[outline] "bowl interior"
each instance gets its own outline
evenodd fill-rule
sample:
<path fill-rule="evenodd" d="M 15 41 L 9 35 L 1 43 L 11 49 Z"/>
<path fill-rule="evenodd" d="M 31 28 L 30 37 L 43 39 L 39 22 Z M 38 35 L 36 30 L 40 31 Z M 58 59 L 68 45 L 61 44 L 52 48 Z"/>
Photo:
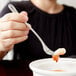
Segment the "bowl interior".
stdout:
<path fill-rule="evenodd" d="M 70 58 L 60 58 L 58 62 L 53 61 L 51 58 L 46 58 L 48 59 L 42 59 L 34 61 L 30 63 L 30 68 L 34 71 L 46 72 L 50 73 L 48 72 L 52 73 L 50 72 L 62 72 L 73 73 L 71 72 L 75 73 L 74 72 L 76 73 L 76 59 Z"/>

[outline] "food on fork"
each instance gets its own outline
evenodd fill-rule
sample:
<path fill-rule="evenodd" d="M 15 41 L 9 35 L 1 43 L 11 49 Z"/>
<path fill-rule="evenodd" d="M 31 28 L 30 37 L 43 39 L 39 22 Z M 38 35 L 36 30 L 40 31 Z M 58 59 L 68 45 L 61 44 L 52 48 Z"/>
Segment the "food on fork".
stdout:
<path fill-rule="evenodd" d="M 52 57 L 54 61 L 58 62 L 60 55 L 64 55 L 66 52 L 67 51 L 63 48 L 58 48 L 60 49 L 57 49 L 54 53 Z"/>

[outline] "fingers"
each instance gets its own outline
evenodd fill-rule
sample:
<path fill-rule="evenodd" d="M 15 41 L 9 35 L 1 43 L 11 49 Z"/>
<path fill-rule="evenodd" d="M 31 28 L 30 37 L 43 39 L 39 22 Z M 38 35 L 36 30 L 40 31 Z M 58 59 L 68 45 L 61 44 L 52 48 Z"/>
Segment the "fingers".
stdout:
<path fill-rule="evenodd" d="M 3 39 L 13 38 L 20 37 L 28 35 L 29 31 L 23 31 L 11 30 L 7 30 L 9 31 L 4 31 L 0 32 L 0 38 Z"/>
<path fill-rule="evenodd" d="M 7 50 L 13 47 L 15 43 L 16 44 L 19 43 L 27 39 L 28 38 L 29 28 L 23 23 L 27 22 L 28 19 L 27 14 L 26 12 L 22 12 L 20 13 L 10 13 L 5 15 L 4 17 L 0 18 L 0 50 L 3 50 L 1 49 L 5 50 L 6 49 Z"/>
<path fill-rule="evenodd" d="M 4 22 L 0 23 L 0 31 L 1 31 L 14 30 L 19 30 L 24 31 L 25 30 L 29 30 L 29 28 L 23 23 L 12 21 L 7 21 L 9 22 Z"/>
<path fill-rule="evenodd" d="M 7 52 L 11 50 L 14 46 L 15 45 L 8 45 L 10 46 L 6 45 L 8 46 L 4 46 L 3 42 L 1 42 L 0 47 L 0 51 L 4 51 Z"/>
<path fill-rule="evenodd" d="M 2 41 L 5 47 L 7 47 L 21 42 L 27 39 L 28 37 L 29 36 L 25 36 L 21 37 L 13 38 L 6 39 Z"/>
<path fill-rule="evenodd" d="M 13 48 L 14 44 L 20 43 L 21 42 L 27 39 L 29 37 L 27 36 L 22 36 L 24 37 L 13 38 L 2 40 L 0 38 L 0 51 L 8 51 Z"/>
<path fill-rule="evenodd" d="M 19 13 L 9 13 L 4 16 L 0 19 L 0 22 L 11 21 L 23 22 L 27 22 L 28 20 L 27 14 L 26 14 L 23 12 Z"/>
<path fill-rule="evenodd" d="M 23 15 L 28 16 L 27 12 L 23 11 L 19 14 L 25 14 Z"/>

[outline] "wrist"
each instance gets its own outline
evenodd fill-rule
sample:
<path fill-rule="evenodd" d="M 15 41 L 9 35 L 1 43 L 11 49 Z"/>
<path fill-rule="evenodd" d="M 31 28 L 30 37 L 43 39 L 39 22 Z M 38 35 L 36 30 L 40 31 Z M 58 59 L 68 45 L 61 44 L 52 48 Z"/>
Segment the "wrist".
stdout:
<path fill-rule="evenodd" d="M 9 52 L 5 51 L 0 51 L 0 60 L 2 60 L 4 56 Z"/>

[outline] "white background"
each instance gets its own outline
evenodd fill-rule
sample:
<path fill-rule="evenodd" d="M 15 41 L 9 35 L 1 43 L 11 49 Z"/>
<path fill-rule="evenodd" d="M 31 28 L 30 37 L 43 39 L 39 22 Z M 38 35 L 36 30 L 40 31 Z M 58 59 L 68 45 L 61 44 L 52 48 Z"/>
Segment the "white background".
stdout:
<path fill-rule="evenodd" d="M 72 6 L 74 6 L 76 9 L 76 0 L 59 0 L 57 1 L 61 4 L 66 4 Z M 0 12 L 2 10 L 5 5 L 8 1 L 22 1 L 20 0 L 0 0 Z"/>
<path fill-rule="evenodd" d="M 58 0 L 58 2 L 62 4 L 66 4 L 72 6 L 74 6 L 76 9 L 76 0 Z"/>

